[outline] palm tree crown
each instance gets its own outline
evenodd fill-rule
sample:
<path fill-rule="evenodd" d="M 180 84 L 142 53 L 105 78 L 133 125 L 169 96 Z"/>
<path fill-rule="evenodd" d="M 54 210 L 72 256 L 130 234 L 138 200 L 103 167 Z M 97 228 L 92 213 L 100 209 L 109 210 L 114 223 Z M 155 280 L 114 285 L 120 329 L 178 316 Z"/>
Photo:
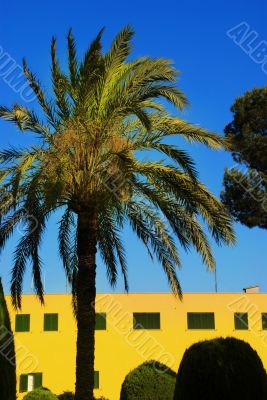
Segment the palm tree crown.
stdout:
<path fill-rule="evenodd" d="M 175 85 L 178 72 L 167 59 L 143 57 L 127 62 L 131 49 L 132 29 L 126 26 L 116 37 L 108 52 L 104 53 L 101 48 L 102 29 L 86 51 L 82 62 L 77 61 L 75 42 L 71 30 L 68 35 L 68 73 L 61 71 L 56 52 L 56 39 L 52 39 L 51 51 L 54 100 L 49 100 L 24 60 L 24 72 L 46 117 L 44 123 L 34 111 L 15 103 L 12 108 L 0 107 L 0 117 L 16 124 L 22 132 L 29 131 L 38 134 L 39 140 L 36 145 L 22 150 L 8 149 L 0 152 L 1 171 L 2 215 L 0 245 L 1 249 L 11 236 L 15 227 L 25 216 L 25 209 L 35 218 L 25 218 L 25 234 L 17 245 L 12 272 L 12 292 L 14 305 L 19 307 L 23 276 L 27 262 L 31 259 L 35 287 L 38 295 L 42 300 L 41 261 L 39 255 L 39 246 L 49 215 L 59 209 L 65 209 L 59 227 L 59 249 L 67 275 L 71 282 L 75 281 L 77 251 L 75 229 L 76 223 L 75 214 L 93 211 L 97 217 L 97 245 L 106 266 L 110 284 L 115 285 L 117 277 L 117 266 L 121 266 L 126 288 L 128 290 L 127 271 L 124 248 L 121 239 L 121 230 L 127 222 L 145 245 L 151 257 L 156 256 L 165 271 L 172 290 L 181 296 L 181 289 L 175 271 L 180 262 L 175 243 L 174 235 L 185 249 L 192 245 L 196 248 L 209 268 L 214 268 L 214 259 L 200 220 L 205 221 L 216 242 L 229 244 L 234 241 L 231 222 L 223 206 L 198 180 L 194 163 L 187 153 L 174 145 L 163 142 L 169 136 L 181 136 L 191 142 L 200 142 L 213 148 L 220 148 L 224 142 L 220 137 L 169 114 L 161 99 L 165 99 L 181 110 L 187 103 L 185 96 Z M 163 158 L 150 160 L 147 152 L 153 150 Z M 13 196 L 6 205 L 7 194 Z"/>

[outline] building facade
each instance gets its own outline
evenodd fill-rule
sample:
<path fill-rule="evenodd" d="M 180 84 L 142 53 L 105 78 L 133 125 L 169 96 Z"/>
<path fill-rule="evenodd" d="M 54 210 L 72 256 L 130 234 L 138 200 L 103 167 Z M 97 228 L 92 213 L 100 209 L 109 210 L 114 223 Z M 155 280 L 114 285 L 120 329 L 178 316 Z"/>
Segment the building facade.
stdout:
<path fill-rule="evenodd" d="M 267 294 L 253 293 L 186 293 L 182 302 L 169 293 L 148 293 L 110 294 L 97 294 L 96 309 L 97 313 L 96 324 L 95 397 L 103 396 L 111 400 L 119 400 L 122 383 L 128 372 L 147 360 L 158 360 L 176 371 L 186 348 L 196 342 L 217 337 L 233 336 L 246 341 L 256 350 L 267 369 Z M 21 312 L 17 313 L 12 309 L 10 297 L 6 296 L 10 312 L 16 347 L 19 400 L 29 391 L 41 385 L 48 388 L 56 394 L 74 390 L 75 380 L 76 331 L 71 302 L 71 296 L 67 294 L 47 294 L 45 298 L 45 306 L 41 306 L 35 295 L 23 295 Z"/>

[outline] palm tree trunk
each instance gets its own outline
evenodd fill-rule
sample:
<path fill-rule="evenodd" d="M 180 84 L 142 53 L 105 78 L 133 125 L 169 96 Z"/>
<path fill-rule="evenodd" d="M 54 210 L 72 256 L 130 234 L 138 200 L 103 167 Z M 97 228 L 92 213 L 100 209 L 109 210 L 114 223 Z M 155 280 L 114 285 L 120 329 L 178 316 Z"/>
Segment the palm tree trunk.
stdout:
<path fill-rule="evenodd" d="M 97 227 L 96 216 L 94 212 L 88 213 L 78 213 L 78 239 L 77 243 L 78 265 L 78 270 L 76 283 L 77 303 L 77 343 L 76 366 L 76 385 L 75 400 L 93 400 L 94 376 L 94 363 L 95 341 L 95 304 L 96 288 L 95 284 L 96 274 L 96 256 L 97 234 Z"/>

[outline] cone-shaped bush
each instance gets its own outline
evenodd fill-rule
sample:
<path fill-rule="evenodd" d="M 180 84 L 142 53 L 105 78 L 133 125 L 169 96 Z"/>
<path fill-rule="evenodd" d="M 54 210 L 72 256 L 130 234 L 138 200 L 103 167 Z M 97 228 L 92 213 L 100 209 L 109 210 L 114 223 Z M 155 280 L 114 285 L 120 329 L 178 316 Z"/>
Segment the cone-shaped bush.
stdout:
<path fill-rule="evenodd" d="M 16 400 L 16 376 L 15 355 L 14 340 L 11 328 L 10 320 L 8 311 L 3 291 L 2 283 L 0 277 L 0 399 L 7 400 Z"/>
<path fill-rule="evenodd" d="M 155 361 L 149 361 L 141 365 L 129 373 L 124 380 L 121 390 L 120 400 L 173 400 L 173 395 L 174 393 L 176 373 L 166 366 Z"/>
<path fill-rule="evenodd" d="M 58 397 L 51 392 L 50 390 L 42 388 L 38 388 L 40 389 L 36 389 L 26 394 L 28 395 L 24 396 L 23 400 L 58 400 Z"/>
<path fill-rule="evenodd" d="M 57 396 L 59 400 L 74 400 L 74 398 L 75 396 L 73 392 L 63 392 L 63 393 Z M 99 398 L 95 398 L 95 400 L 109 400 L 103 397 Z"/>
<path fill-rule="evenodd" d="M 209 400 L 244 399 L 263 400 L 267 399 L 267 384 L 266 373 L 261 360 L 256 351 L 252 349 L 248 343 L 234 338 L 219 338 L 217 339 L 200 342 L 193 345 L 185 352 L 178 371 L 175 390 L 174 400 Z"/>
<path fill-rule="evenodd" d="M 74 393 L 72 392 L 63 392 L 62 394 L 58 395 L 58 399 L 61 400 L 74 400 Z"/>

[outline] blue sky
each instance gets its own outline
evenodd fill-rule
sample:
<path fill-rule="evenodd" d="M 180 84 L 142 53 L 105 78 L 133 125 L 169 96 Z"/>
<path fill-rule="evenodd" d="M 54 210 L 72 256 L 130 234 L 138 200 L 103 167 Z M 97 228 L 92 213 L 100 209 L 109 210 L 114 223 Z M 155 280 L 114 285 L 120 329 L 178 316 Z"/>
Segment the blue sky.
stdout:
<path fill-rule="evenodd" d="M 231 119 L 230 107 L 236 97 L 247 90 L 265 85 L 267 76 L 261 69 L 261 65 L 256 63 L 225 34 L 229 29 L 244 21 L 259 35 L 257 40 L 267 40 L 266 18 L 267 12 L 267 2 L 258 0 L 253 2 L 247 0 L 225 1 L 185 1 L 169 0 L 165 2 L 136 0 L 132 3 L 119 0 L 98 2 L 94 1 L 77 0 L 73 2 L 47 0 L 41 3 L 27 0 L 12 2 L 3 1 L 1 5 L 0 45 L 18 64 L 25 55 L 29 65 L 46 87 L 49 87 L 49 57 L 51 36 L 55 35 L 58 39 L 59 53 L 64 60 L 67 29 L 72 26 L 81 55 L 102 26 L 106 27 L 103 44 L 107 47 L 113 37 L 125 24 L 132 24 L 136 32 L 133 55 L 137 57 L 146 55 L 170 58 L 182 72 L 179 84 L 189 98 L 191 106 L 182 113 L 181 117 L 221 134 L 224 127 Z M 266 250 L 267 232 L 257 229 L 251 230 L 237 223 L 236 230 L 239 245 L 230 248 L 214 246 L 214 252 L 217 262 L 219 291 L 240 291 L 244 286 L 258 283 L 263 291 L 267 291 L 267 277 Z M 124 238 L 128 252 L 130 291 L 168 291 L 166 279 L 157 263 L 152 263 L 143 248 L 130 232 L 126 230 Z M 182 143 L 196 161 L 201 179 L 214 194 L 219 195 L 221 188 L 224 167 L 233 165 L 232 157 L 224 152 L 215 152 L 198 145 L 190 146 Z M 56 234 L 56 217 L 51 222 L 43 243 L 42 252 L 47 292 L 65 292 L 65 280 L 57 253 Z M 188 254 L 182 253 L 183 267 L 178 273 L 184 291 L 214 291 L 214 275 L 206 270 L 198 256 L 192 252 Z M 0 147 L 19 146 L 31 142 L 32 136 L 20 133 L 7 123 L 0 121 Z M 0 274 L 3 278 L 5 290 L 9 290 L 10 271 L 15 240 L 12 240 L 0 258 Z M 0 104 L 10 105 L 21 100 L 0 77 Z M 103 265 L 98 261 L 97 290 L 102 291 L 110 290 Z M 24 292 L 31 292 L 31 277 L 29 271 L 25 277 Z M 120 279 L 116 291 L 122 291 L 122 279 Z"/>

